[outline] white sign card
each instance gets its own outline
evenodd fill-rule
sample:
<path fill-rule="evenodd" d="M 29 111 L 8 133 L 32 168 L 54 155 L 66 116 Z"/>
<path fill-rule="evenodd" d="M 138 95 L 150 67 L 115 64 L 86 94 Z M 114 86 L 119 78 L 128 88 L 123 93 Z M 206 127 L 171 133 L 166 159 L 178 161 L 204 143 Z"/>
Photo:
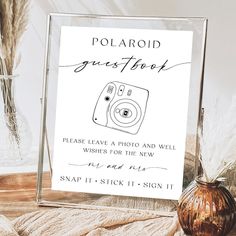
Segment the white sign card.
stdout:
<path fill-rule="evenodd" d="M 188 107 L 192 51 L 193 31 L 138 29 L 67 26 L 62 26 L 60 38 L 60 52 L 57 95 L 53 164 L 52 189 L 66 191 L 166 199 L 178 199 L 182 191 Z"/>

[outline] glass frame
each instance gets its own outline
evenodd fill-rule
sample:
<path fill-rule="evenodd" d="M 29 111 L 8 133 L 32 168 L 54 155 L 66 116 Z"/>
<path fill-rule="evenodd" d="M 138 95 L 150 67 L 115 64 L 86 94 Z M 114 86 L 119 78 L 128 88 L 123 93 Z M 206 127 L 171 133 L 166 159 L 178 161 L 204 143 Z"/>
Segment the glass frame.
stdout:
<path fill-rule="evenodd" d="M 139 211 L 146 210 L 158 212 L 164 215 L 171 215 L 178 201 L 134 197 L 97 194 L 55 191 L 51 189 L 51 175 L 53 171 L 52 164 L 52 151 L 54 131 L 56 100 L 56 92 L 54 88 L 57 84 L 58 62 L 60 30 L 61 26 L 112 27 L 119 27 L 143 29 L 193 30 L 193 45 L 191 69 L 189 104 L 186 140 L 185 171 L 189 175 L 185 178 L 183 188 L 187 186 L 194 178 L 198 170 L 198 159 L 199 153 L 198 130 L 201 125 L 202 109 L 202 97 L 205 54 L 207 25 L 207 18 L 182 18 L 160 17 L 143 17 L 111 16 L 89 15 L 69 14 L 51 13 L 48 17 L 45 56 L 42 103 L 40 141 L 37 183 L 36 201 L 39 206 L 70 207 L 93 209 L 100 209 L 102 208 L 126 210 L 137 210 Z M 110 197 L 110 201 L 105 199 Z"/>

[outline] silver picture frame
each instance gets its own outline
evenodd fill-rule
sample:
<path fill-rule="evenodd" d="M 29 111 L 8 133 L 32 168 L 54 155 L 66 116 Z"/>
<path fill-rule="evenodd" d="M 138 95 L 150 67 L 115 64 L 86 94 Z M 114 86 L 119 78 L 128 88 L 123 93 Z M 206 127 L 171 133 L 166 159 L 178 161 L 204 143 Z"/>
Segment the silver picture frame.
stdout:
<path fill-rule="evenodd" d="M 62 26 L 108 27 L 168 30 L 188 30 L 193 32 L 193 41 L 190 88 L 188 106 L 188 115 L 186 141 L 184 178 L 184 188 L 192 181 L 199 170 L 199 165 L 198 161 L 199 151 L 198 131 L 202 121 L 202 100 L 204 69 L 207 27 L 207 19 L 202 17 L 186 18 L 160 17 L 139 17 L 117 16 L 90 15 L 51 13 L 48 17 L 45 53 L 43 88 L 41 103 L 42 104 L 40 137 L 37 182 L 36 202 L 39 206 L 70 207 L 88 209 L 118 209 L 124 211 L 142 211 L 149 210 L 159 214 L 168 215 L 172 215 L 174 210 L 176 209 L 177 201 L 169 200 L 146 198 L 99 194 L 72 192 L 56 191 L 51 189 L 51 179 L 53 172 L 53 149 L 56 101 L 57 100 L 56 91 L 58 76 L 58 67 L 60 40 L 60 30 Z"/>

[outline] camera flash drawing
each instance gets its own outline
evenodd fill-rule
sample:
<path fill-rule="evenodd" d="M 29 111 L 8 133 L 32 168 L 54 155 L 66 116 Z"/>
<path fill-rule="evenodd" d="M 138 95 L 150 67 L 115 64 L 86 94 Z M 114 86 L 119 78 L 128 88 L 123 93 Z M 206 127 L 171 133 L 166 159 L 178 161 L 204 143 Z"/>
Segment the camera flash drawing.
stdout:
<path fill-rule="evenodd" d="M 143 88 L 138 87 L 114 81 L 107 84 L 101 93 L 96 104 L 93 115 L 93 121 L 97 124 L 109 128 L 132 134 L 134 135 L 138 133 L 144 119 L 146 111 L 147 103 L 149 95 L 149 91 Z"/>

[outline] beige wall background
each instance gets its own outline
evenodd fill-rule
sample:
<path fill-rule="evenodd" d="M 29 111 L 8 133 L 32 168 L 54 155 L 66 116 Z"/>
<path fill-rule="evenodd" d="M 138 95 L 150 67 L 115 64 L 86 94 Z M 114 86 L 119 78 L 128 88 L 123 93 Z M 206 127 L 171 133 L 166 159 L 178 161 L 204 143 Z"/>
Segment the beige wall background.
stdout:
<path fill-rule="evenodd" d="M 38 142 L 40 122 L 40 101 L 42 86 L 43 68 L 45 41 L 46 23 L 47 13 L 52 12 L 82 13 L 89 14 L 129 15 L 142 16 L 155 16 L 186 17 L 201 16 L 209 18 L 205 73 L 204 96 L 203 104 L 207 109 L 211 109 L 212 103 L 215 99 L 220 98 L 222 105 L 222 112 L 229 103 L 232 95 L 236 93 L 236 32 L 235 28 L 236 18 L 236 0 L 230 0 L 168 0 L 108 0 L 32 0 L 31 4 L 29 25 L 21 44 L 20 51 L 22 55 L 22 60 L 20 65 L 17 70 L 21 76 L 16 83 L 16 94 L 18 101 L 18 105 L 29 121 L 33 135 L 33 151 L 36 164 L 37 160 Z"/>

